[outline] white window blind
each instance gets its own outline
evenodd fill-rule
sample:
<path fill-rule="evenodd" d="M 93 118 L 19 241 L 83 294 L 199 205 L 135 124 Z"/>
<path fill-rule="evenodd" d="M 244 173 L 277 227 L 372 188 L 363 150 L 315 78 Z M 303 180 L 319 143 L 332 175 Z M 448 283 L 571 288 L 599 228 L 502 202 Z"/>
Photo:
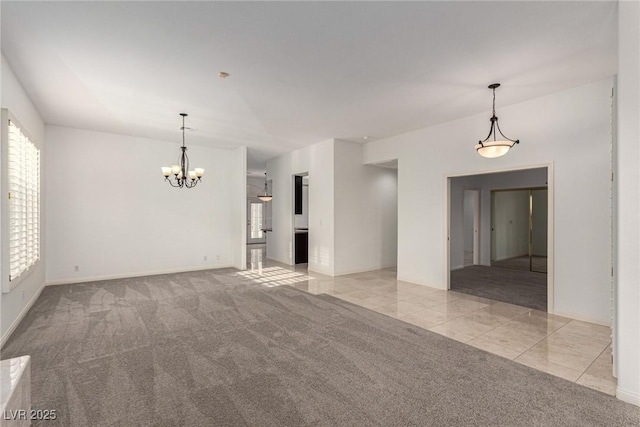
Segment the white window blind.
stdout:
<path fill-rule="evenodd" d="M 250 210 L 251 218 L 250 216 L 251 239 L 263 239 L 263 233 L 262 229 L 263 225 L 263 203 L 251 203 L 251 212 Z"/>
<path fill-rule="evenodd" d="M 40 151 L 22 132 L 15 123 L 9 120 L 8 167 L 9 209 L 9 268 L 10 280 L 15 280 L 39 259 L 40 251 L 40 215 L 39 211 L 40 199 Z"/>

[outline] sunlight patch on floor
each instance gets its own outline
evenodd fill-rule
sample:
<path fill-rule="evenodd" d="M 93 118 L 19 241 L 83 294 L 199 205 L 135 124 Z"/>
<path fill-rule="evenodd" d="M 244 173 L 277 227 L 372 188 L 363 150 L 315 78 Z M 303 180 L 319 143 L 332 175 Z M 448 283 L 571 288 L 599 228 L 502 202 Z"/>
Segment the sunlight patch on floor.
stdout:
<path fill-rule="evenodd" d="M 303 273 L 293 271 L 280 267 L 269 267 L 263 268 L 260 262 L 256 269 L 255 268 L 237 273 L 238 275 L 249 279 L 255 282 L 268 287 L 273 287 L 285 285 L 294 285 L 298 283 L 305 282 L 314 279 Z"/>

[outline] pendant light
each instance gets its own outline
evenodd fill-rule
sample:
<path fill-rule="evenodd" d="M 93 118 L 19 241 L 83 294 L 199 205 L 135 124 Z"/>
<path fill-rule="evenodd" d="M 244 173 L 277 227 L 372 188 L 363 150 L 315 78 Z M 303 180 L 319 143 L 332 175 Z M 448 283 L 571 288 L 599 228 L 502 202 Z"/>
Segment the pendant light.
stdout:
<path fill-rule="evenodd" d="M 189 159 L 186 153 L 187 148 L 185 144 L 185 117 L 189 115 L 185 113 L 179 113 L 182 118 L 182 145 L 181 150 L 182 152 L 179 158 L 178 164 L 173 165 L 170 167 L 163 167 L 161 168 L 166 181 L 170 183 L 171 186 L 181 188 L 193 188 L 200 182 L 204 172 L 204 168 L 195 168 L 192 170 L 189 169 Z M 174 177 L 171 179 L 171 174 Z"/>
<path fill-rule="evenodd" d="M 507 154 L 514 145 L 519 143 L 519 140 L 513 140 L 505 136 L 500 129 L 495 111 L 495 89 L 500 87 L 500 83 L 495 83 L 488 86 L 493 92 L 493 107 L 492 116 L 490 119 L 491 125 L 489 135 L 483 140 L 478 143 L 475 148 L 480 156 L 487 158 L 496 158 Z M 500 138 L 497 137 L 499 132 Z"/>
<path fill-rule="evenodd" d="M 265 178 L 264 193 L 258 196 L 259 199 L 265 202 L 268 202 L 272 200 L 273 198 L 273 196 L 272 195 L 268 193 L 267 184 L 267 174 L 265 171 Z"/>

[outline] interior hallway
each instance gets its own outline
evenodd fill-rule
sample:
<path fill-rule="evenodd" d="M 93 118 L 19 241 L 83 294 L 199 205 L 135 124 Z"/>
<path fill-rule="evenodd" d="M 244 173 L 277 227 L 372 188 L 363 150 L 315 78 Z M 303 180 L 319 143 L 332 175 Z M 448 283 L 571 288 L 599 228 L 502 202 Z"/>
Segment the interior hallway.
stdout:
<path fill-rule="evenodd" d="M 261 278 L 272 285 L 289 285 L 313 294 L 327 294 L 445 336 L 536 369 L 611 395 L 615 395 L 616 381 L 612 374 L 611 331 L 608 327 L 552 315 L 541 311 L 453 291 L 440 290 L 396 280 L 396 269 L 389 269 L 335 277 L 326 276 L 306 271 L 306 265 L 289 266 L 265 259 L 264 248 L 253 247 L 249 249 L 247 274 L 257 280 Z"/>

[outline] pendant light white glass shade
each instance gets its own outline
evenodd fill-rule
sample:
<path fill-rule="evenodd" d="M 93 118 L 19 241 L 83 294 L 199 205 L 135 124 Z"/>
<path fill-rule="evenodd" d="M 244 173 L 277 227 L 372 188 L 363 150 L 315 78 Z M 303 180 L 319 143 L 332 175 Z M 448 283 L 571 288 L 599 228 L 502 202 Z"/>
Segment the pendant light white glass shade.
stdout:
<path fill-rule="evenodd" d="M 172 169 L 171 167 L 162 167 L 162 172 L 165 177 L 169 177 L 171 175 Z"/>
<path fill-rule="evenodd" d="M 260 195 L 262 196 L 258 196 L 258 197 L 261 201 L 268 202 L 272 200 L 274 198 L 270 195 Z"/>
<path fill-rule="evenodd" d="M 204 175 L 205 169 L 203 168 L 195 168 L 195 172 L 197 177 L 200 178 Z"/>
<path fill-rule="evenodd" d="M 481 144 L 477 144 L 475 148 L 480 156 L 487 158 L 495 158 L 500 157 L 508 153 L 511 148 L 516 143 L 512 141 L 488 141 Z"/>

